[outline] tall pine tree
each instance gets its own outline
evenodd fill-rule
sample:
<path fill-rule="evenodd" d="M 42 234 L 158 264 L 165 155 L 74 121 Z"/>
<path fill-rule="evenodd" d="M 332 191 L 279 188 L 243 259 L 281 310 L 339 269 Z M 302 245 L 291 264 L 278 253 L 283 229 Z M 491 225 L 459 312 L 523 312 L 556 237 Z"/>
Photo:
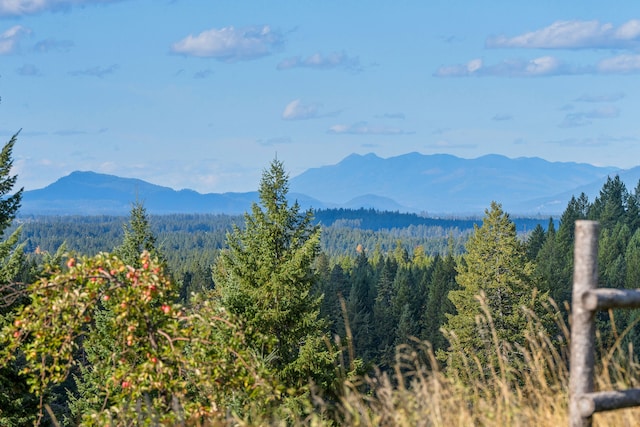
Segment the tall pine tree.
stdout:
<path fill-rule="evenodd" d="M 227 238 L 228 248 L 221 253 L 214 267 L 214 280 L 222 305 L 244 322 L 252 348 L 266 357 L 275 374 L 284 385 L 304 393 L 312 379 L 320 388 L 329 389 L 334 379 L 331 375 L 334 357 L 326 348 L 326 322 L 319 317 L 321 299 L 312 292 L 316 279 L 313 266 L 320 249 L 320 228 L 312 223 L 313 217 L 311 210 L 302 213 L 297 202 L 290 206 L 287 199 L 288 189 L 288 177 L 281 162 L 276 159 L 263 173 L 259 190 L 260 204 L 254 203 L 250 214 L 245 214 L 245 228 L 235 227 Z"/>
<path fill-rule="evenodd" d="M 27 303 L 25 298 L 14 298 L 20 290 L 21 285 L 15 283 L 24 263 L 23 245 L 17 245 L 20 235 L 20 228 L 5 237 L 6 230 L 13 222 L 21 203 L 23 189 L 11 194 L 16 183 L 17 175 L 11 175 L 13 163 L 12 153 L 19 134 L 15 134 L 4 146 L 0 153 L 0 234 L 4 240 L 0 241 L 0 287 L 3 291 L 1 296 L 0 309 L 0 327 L 11 321 L 12 312 L 18 305 Z M 22 366 L 19 359 L 6 366 L 0 367 L 0 426 L 18 426 L 27 425 L 34 421 L 37 413 L 37 403 L 34 396 L 28 390 L 25 378 L 18 374 Z"/>
<path fill-rule="evenodd" d="M 481 227 L 476 226 L 473 235 L 469 238 L 463 260 L 459 265 L 457 279 L 460 289 L 449 292 L 449 297 L 457 310 L 457 314 L 449 315 L 445 328 L 457 338 L 450 340 L 451 346 L 449 350 L 450 361 L 452 368 L 461 368 L 464 364 L 463 357 L 477 357 L 479 367 L 495 366 L 500 355 L 513 357 L 516 352 L 509 348 L 505 344 L 524 343 L 524 336 L 527 320 L 522 307 L 534 308 L 535 302 L 532 298 L 534 294 L 533 272 L 535 266 L 527 258 L 524 245 L 518 240 L 515 225 L 499 204 L 492 202 L 491 208 L 487 210 Z M 497 343 L 490 337 L 494 331 L 497 337 Z M 492 327 L 487 318 L 487 310 L 492 320 Z M 478 298 L 482 293 L 484 308 Z M 482 377 L 490 372 L 478 372 Z M 488 321 L 478 323 L 478 319 L 484 319 Z M 477 365 L 472 362 L 472 367 Z"/>

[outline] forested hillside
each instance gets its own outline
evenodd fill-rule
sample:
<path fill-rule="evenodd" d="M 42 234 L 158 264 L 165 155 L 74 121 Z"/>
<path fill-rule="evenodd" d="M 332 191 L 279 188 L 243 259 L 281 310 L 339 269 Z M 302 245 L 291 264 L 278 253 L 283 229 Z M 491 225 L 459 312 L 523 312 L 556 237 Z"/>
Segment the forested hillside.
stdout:
<path fill-rule="evenodd" d="M 480 220 L 437 219 L 368 210 L 305 210 L 287 201 L 288 177 L 281 162 L 273 161 L 261 178 L 260 199 L 243 217 L 219 215 L 148 216 L 143 204 L 133 203 L 129 217 L 16 217 L 21 192 L 10 193 L 16 178 L 9 175 L 14 137 L 2 152 L 0 218 L 5 240 L 0 246 L 2 297 L 0 344 L 0 426 L 45 425 L 56 422 L 66 425 L 298 425 L 415 425 L 417 419 L 430 425 L 502 424 L 507 425 L 555 425 L 566 407 L 567 351 L 566 325 L 571 286 L 574 220 L 586 218 L 601 222 L 599 261 L 602 287 L 636 288 L 640 277 L 640 185 L 630 192 L 618 177 L 609 178 L 593 202 L 583 194 L 571 199 L 560 219 L 514 221 L 498 202 L 492 202 Z M 602 380 L 626 383 L 637 373 L 634 362 L 621 368 L 613 350 L 640 347 L 640 331 L 636 312 L 599 315 L 601 351 L 608 354 Z M 547 414 L 550 420 L 539 422 L 528 408 Z"/>

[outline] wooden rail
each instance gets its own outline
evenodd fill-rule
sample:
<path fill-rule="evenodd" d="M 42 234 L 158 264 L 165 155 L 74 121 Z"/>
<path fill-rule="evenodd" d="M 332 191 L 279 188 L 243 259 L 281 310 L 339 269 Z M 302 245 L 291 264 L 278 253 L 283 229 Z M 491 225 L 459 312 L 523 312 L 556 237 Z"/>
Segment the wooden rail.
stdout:
<path fill-rule="evenodd" d="M 631 389 L 619 391 L 606 391 L 594 392 L 595 324 L 594 320 L 596 311 L 614 308 L 640 308 L 640 290 L 597 289 L 598 273 L 597 264 L 599 224 L 595 221 L 577 220 L 575 226 L 574 273 L 573 279 L 571 331 L 569 400 L 569 419 L 570 427 L 591 427 L 593 413 L 636 406 L 640 406 L 640 389 Z"/>

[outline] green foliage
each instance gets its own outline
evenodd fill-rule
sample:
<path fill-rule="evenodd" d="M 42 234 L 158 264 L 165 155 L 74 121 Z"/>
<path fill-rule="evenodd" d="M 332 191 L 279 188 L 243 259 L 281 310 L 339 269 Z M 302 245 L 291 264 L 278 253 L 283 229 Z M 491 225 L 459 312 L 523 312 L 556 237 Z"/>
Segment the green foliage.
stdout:
<path fill-rule="evenodd" d="M 19 227 L 6 236 L 8 229 L 12 224 L 20 206 L 23 189 L 11 194 L 17 179 L 17 175 L 10 175 L 13 164 L 12 152 L 18 136 L 16 133 L 3 147 L 0 153 L 0 236 L 6 238 L 0 244 L 0 327 L 4 327 L 13 321 L 13 311 L 28 302 L 22 295 L 23 285 L 18 282 L 26 267 L 23 250 L 24 244 L 18 244 L 21 231 Z M 25 378 L 19 372 L 23 365 L 23 359 L 21 354 L 17 354 L 15 359 L 0 368 L 0 425 L 7 426 L 19 426 L 27 424 L 35 419 L 37 403 L 35 396 L 29 393 Z"/>
<path fill-rule="evenodd" d="M 287 201 L 288 179 L 281 162 L 274 160 L 269 169 L 264 171 L 259 190 L 261 206 L 254 203 L 251 214 L 245 214 L 245 226 L 243 230 L 236 226 L 228 236 L 228 249 L 222 252 L 214 268 L 214 282 L 222 304 L 234 315 L 241 319 L 252 333 L 248 335 L 250 348 L 268 358 L 270 367 L 281 382 L 291 389 L 291 394 L 295 396 L 306 393 L 311 378 L 321 389 L 327 390 L 333 385 L 332 368 L 334 360 L 326 345 L 326 324 L 319 316 L 321 299 L 312 292 L 317 279 L 313 266 L 320 249 L 320 227 L 312 224 L 312 211 L 301 213 L 297 203 L 290 207 Z"/>
<path fill-rule="evenodd" d="M 441 327 L 445 324 L 447 316 L 455 314 L 455 307 L 448 297 L 449 293 L 458 287 L 456 280 L 456 263 L 453 255 L 449 254 L 445 257 L 436 256 L 434 262 L 433 273 L 431 277 L 431 283 L 427 300 L 426 308 L 422 316 L 423 328 L 422 338 L 430 342 L 434 351 L 445 350 L 449 343 L 441 331 Z"/>
<path fill-rule="evenodd" d="M 498 203 L 493 202 L 487 211 L 481 227 L 477 228 L 466 245 L 467 252 L 463 256 L 464 262 L 459 265 L 457 279 L 460 289 L 449 292 L 449 297 L 458 312 L 449 316 L 445 328 L 454 339 L 450 339 L 449 364 L 454 369 L 460 369 L 462 362 L 455 357 L 464 353 L 476 355 L 480 363 L 478 369 L 492 361 L 497 356 L 493 349 L 489 350 L 486 345 L 492 339 L 479 325 L 478 318 L 490 318 L 499 342 L 506 342 L 523 344 L 527 321 L 523 307 L 531 309 L 537 308 L 544 295 L 537 295 L 534 289 L 533 277 L 534 265 L 527 260 L 524 246 L 517 238 L 514 224 Z M 511 353 L 508 357 L 516 357 L 516 350 L 502 349 L 505 354 Z M 481 370 L 479 374 L 483 376 L 490 374 Z"/>
<path fill-rule="evenodd" d="M 141 202 L 135 202 L 131 208 L 129 222 L 123 226 L 124 236 L 122 243 L 118 247 L 114 249 L 113 254 L 120 258 L 124 262 L 129 265 L 139 268 L 140 254 L 146 251 L 155 257 L 160 255 L 156 244 L 156 238 L 154 234 L 151 230 L 149 219 L 144 206 Z"/>
<path fill-rule="evenodd" d="M 17 311 L 13 324 L 3 327 L 0 337 L 3 346 L 1 355 L 4 362 L 14 360 L 17 349 L 24 352 L 27 363 L 21 373 L 27 376 L 32 392 L 43 395 L 52 385 L 64 381 L 74 364 L 79 362 L 74 358 L 86 326 L 92 323 L 99 304 L 105 305 L 114 314 L 97 321 L 106 322 L 116 338 L 109 347 L 100 347 L 104 353 L 93 360 L 92 368 L 103 381 L 94 384 L 101 407 L 82 413 L 82 425 L 104 425 L 112 422 L 123 423 L 141 419 L 167 424 L 187 420 L 195 421 L 227 416 L 227 411 L 240 410 L 259 401 L 267 408 L 278 394 L 273 382 L 265 374 L 261 360 L 248 350 L 240 325 L 211 301 L 198 302 L 197 309 L 187 311 L 175 302 L 175 286 L 164 273 L 162 263 L 145 251 L 139 258 L 140 268 L 130 267 L 114 256 L 103 254 L 78 260 L 70 258 L 64 271 L 52 265 L 45 277 L 28 287 L 31 304 Z"/>
<path fill-rule="evenodd" d="M 105 363 L 115 351 L 118 339 L 117 332 L 112 326 L 116 315 L 113 310 L 111 304 L 100 304 L 95 310 L 94 321 L 89 327 L 87 337 L 82 342 L 79 358 L 85 362 L 79 367 L 79 373 L 74 375 L 75 385 L 77 389 L 75 393 L 68 391 L 71 417 L 76 420 L 80 420 L 83 415 L 92 411 L 97 411 L 106 406 L 112 406 L 114 402 L 109 389 L 101 390 L 99 385 L 107 382 L 105 369 L 100 369 L 100 365 Z M 149 253 L 151 257 L 157 258 L 161 256 L 155 247 L 156 239 L 150 228 L 149 222 L 144 206 L 137 201 L 132 207 L 129 222 L 123 226 L 124 236 L 122 243 L 112 253 L 127 265 L 137 268 L 142 267 L 140 257 L 142 253 Z"/>

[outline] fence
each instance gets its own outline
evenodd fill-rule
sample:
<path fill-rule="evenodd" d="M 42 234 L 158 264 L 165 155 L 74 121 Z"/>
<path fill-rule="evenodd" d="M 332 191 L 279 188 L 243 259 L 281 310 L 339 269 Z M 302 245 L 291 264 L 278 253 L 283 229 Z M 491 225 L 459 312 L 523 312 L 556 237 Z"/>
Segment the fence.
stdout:
<path fill-rule="evenodd" d="M 640 308 L 640 290 L 628 290 L 597 288 L 598 274 L 597 265 L 599 224 L 594 221 L 578 220 L 575 225 L 574 273 L 573 281 L 571 329 L 569 411 L 570 427 L 591 427 L 593 413 L 636 406 L 640 406 L 640 389 L 630 389 L 618 391 L 606 391 L 594 392 L 595 332 L 595 315 L 597 311 L 613 308 Z"/>

